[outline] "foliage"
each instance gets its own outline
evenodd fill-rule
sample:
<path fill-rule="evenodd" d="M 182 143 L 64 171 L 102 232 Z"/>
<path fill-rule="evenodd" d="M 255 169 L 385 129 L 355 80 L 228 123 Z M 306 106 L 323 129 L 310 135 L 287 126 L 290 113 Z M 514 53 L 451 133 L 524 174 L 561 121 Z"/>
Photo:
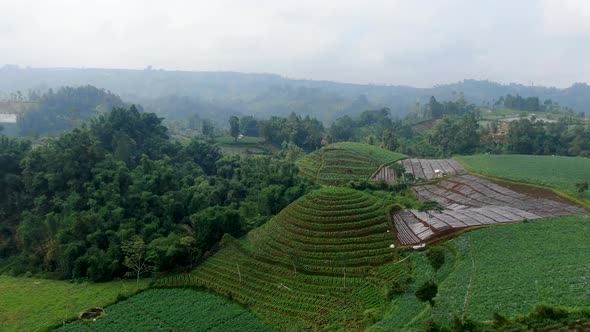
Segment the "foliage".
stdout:
<path fill-rule="evenodd" d="M 147 281 L 141 280 L 137 288 L 135 281 L 113 281 L 104 283 L 76 282 L 60 281 L 32 278 L 18 278 L 0 275 L 0 326 L 3 331 L 39 331 L 46 330 L 62 322 L 77 318 L 79 312 L 94 306 L 102 307 L 115 302 L 120 297 L 127 297 L 149 286 Z"/>
<path fill-rule="evenodd" d="M 37 109 L 26 113 L 22 114 L 18 120 L 21 135 L 26 136 L 54 134 L 58 133 L 78 127 L 81 123 L 88 120 L 94 116 L 99 115 L 102 110 L 109 110 L 113 107 L 120 107 L 125 105 L 120 98 L 108 91 L 102 90 L 89 85 L 77 88 L 67 87 L 63 87 L 54 92 L 52 89 L 43 95 L 33 94 L 30 101 L 37 103 Z"/>
<path fill-rule="evenodd" d="M 457 120 L 447 116 L 435 122 L 434 126 L 428 136 L 429 143 L 437 148 L 439 156 L 447 157 L 453 154 L 466 154 L 473 153 L 478 146 L 479 140 L 478 130 L 479 126 L 473 113 L 468 113 Z"/>
<path fill-rule="evenodd" d="M 321 146 L 324 133 L 324 127 L 322 123 L 316 119 L 308 116 L 303 118 L 295 113 L 291 113 L 288 118 L 283 118 L 274 116 L 267 120 L 258 120 L 258 126 L 261 136 L 268 142 L 278 147 L 282 146 L 283 142 L 292 143 L 307 151 L 312 151 L 317 149 Z"/>
<path fill-rule="evenodd" d="M 237 141 L 239 133 L 240 133 L 240 127 L 239 118 L 236 116 L 231 116 L 229 120 L 230 128 L 230 136 L 232 136 L 233 137 L 235 141 Z"/>
<path fill-rule="evenodd" d="M 586 191 L 587 191 L 589 187 L 588 182 L 589 181 L 583 181 L 585 182 L 581 182 L 575 183 L 575 186 L 577 191 L 580 196 Z"/>
<path fill-rule="evenodd" d="M 11 207 L 0 206 L 6 217 L 0 223 L 0 252 L 9 273 L 19 275 L 29 271 L 48 274 L 57 278 L 76 278 L 87 277 L 93 280 L 107 280 L 124 275 L 122 244 L 138 235 L 145 242 L 147 254 L 154 260 L 156 270 L 161 271 L 192 265 L 226 233 L 238 236 L 263 223 L 309 189 L 309 183 L 297 176 L 297 169 L 291 162 L 270 157 L 243 158 L 236 156 L 222 156 L 219 148 L 195 139 L 183 146 L 170 141 L 159 118 L 132 107 L 128 110 L 116 108 L 110 113 L 99 117 L 90 124 L 50 140 L 32 150 L 27 143 L 3 138 L 0 145 L 0 156 L 7 158 L 2 166 L 10 185 L 1 189 Z"/>
<path fill-rule="evenodd" d="M 153 268 L 149 259 L 146 252 L 146 246 L 144 240 L 138 236 L 134 236 L 133 238 L 122 243 L 121 248 L 124 258 L 123 265 L 130 269 L 126 276 L 136 277 L 137 283 L 139 283 L 140 277 L 143 274 L 151 271 L 152 267 Z"/>
<path fill-rule="evenodd" d="M 438 286 L 435 282 L 431 281 L 428 281 L 423 284 L 419 286 L 415 293 L 417 299 L 421 301 L 422 302 L 428 302 L 432 307 L 435 304 L 434 299 L 436 297 L 438 290 Z"/>
<path fill-rule="evenodd" d="M 272 329 L 261 321 L 254 315 L 239 305 L 209 293 L 187 289 L 150 289 L 123 301 L 105 308 L 106 316 L 93 321 L 84 322 L 79 320 L 66 324 L 56 331 L 85 331 L 89 329 L 101 331 L 147 331 L 163 329 L 177 331 L 272 331 Z"/>
<path fill-rule="evenodd" d="M 426 256 L 430 264 L 435 271 L 437 271 L 443 266 L 445 261 L 445 257 L 444 250 L 439 247 L 434 247 L 430 249 L 426 252 Z"/>
<path fill-rule="evenodd" d="M 524 182 L 551 187 L 575 197 L 578 193 L 574 184 L 585 181 L 590 181 L 590 159 L 577 157 L 541 156 L 513 155 L 475 155 L 457 157 L 456 159 L 471 170 L 487 175 L 505 179 Z M 590 201 L 590 195 L 586 191 L 580 198 Z"/>

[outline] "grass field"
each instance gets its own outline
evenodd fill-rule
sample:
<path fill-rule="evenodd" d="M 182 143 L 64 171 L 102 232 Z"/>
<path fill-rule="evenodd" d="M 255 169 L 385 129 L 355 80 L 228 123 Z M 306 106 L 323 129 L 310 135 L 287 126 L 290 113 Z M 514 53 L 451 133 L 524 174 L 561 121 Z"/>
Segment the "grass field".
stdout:
<path fill-rule="evenodd" d="M 472 156 L 459 156 L 454 158 L 471 171 L 495 177 L 516 181 L 551 187 L 577 198 L 581 198 L 590 203 L 590 191 L 586 191 L 583 196 L 580 197 L 576 191 L 575 183 L 586 181 L 590 182 L 590 159 L 578 157 L 544 156 L 525 155 L 476 155 Z"/>
<path fill-rule="evenodd" d="M 78 320 L 67 324 L 57 330 L 62 332 L 79 331 L 127 331 L 131 332 L 156 331 L 209 331 L 213 332 L 238 331 L 272 331 L 272 329 L 246 309 L 237 304 L 210 293 L 188 289 L 150 289 L 128 299 L 105 308 L 105 316 L 93 321 L 82 321 Z"/>
<path fill-rule="evenodd" d="M 302 174 L 321 184 L 328 185 L 335 185 L 347 183 L 351 180 L 367 180 L 384 165 L 390 164 L 406 157 L 405 155 L 382 149 L 378 147 L 366 144 L 349 142 L 342 142 L 333 144 L 311 153 L 301 158 L 296 162 Z"/>
<path fill-rule="evenodd" d="M 507 317 L 528 313 L 540 302 L 590 310 L 590 258 L 587 237 L 590 232 L 590 215 L 586 214 L 532 221 L 516 224 L 492 226 L 468 232 L 441 245 L 447 249 L 447 255 L 452 252 L 454 257 L 438 272 L 439 291 L 433 308 L 420 303 L 410 294 L 393 302 L 389 311 L 381 321 L 368 331 L 385 331 L 401 329 L 420 329 L 425 319 L 431 318 L 438 321 L 451 320 L 453 314 L 460 316 L 465 315 L 472 320 L 491 321 L 494 311 Z M 432 277 L 432 270 L 423 258 L 423 253 L 412 255 L 417 285 Z"/>
<path fill-rule="evenodd" d="M 245 137 L 241 138 L 236 141 L 233 137 L 229 136 L 222 137 L 217 137 L 214 142 L 217 143 L 224 154 L 237 154 L 241 155 L 252 154 L 272 154 L 272 151 L 269 150 L 267 146 L 262 145 L 264 139 L 257 137 Z"/>
<path fill-rule="evenodd" d="M 0 331 L 42 331 L 63 321 L 75 318 L 82 311 L 93 306 L 103 306 L 116 302 L 118 295 L 127 296 L 134 294 L 137 290 L 135 281 L 115 281 L 103 283 L 72 283 L 65 281 L 60 281 L 30 278 L 19 278 L 4 276 L 0 276 Z M 139 288 L 143 289 L 147 287 L 148 281 L 140 281 Z"/>
<path fill-rule="evenodd" d="M 389 247 L 394 239 L 385 212 L 383 201 L 371 195 L 355 190 L 336 187 L 317 190 L 295 201 L 268 223 L 248 234 L 245 239 L 237 240 L 226 237 L 221 250 L 207 260 L 190 275 L 160 280 L 163 286 L 174 286 L 192 284 L 206 287 L 246 305 L 278 329 L 291 331 L 316 330 L 329 326 L 342 330 L 356 330 L 370 325 L 376 318 L 375 313 L 387 303 L 385 296 L 388 285 L 397 280 L 404 280 L 409 274 L 407 262 L 396 263 L 399 259 L 397 251 Z"/>

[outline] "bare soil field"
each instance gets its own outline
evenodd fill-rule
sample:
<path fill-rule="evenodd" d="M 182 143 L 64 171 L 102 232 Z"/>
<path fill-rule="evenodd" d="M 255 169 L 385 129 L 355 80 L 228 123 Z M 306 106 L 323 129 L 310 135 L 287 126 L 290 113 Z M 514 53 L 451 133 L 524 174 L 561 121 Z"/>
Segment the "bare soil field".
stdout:
<path fill-rule="evenodd" d="M 516 222 L 525 220 L 559 216 L 586 212 L 583 208 L 576 206 L 562 198 L 557 199 L 555 194 L 537 188 L 533 189 L 529 188 L 522 190 L 527 186 L 514 185 L 510 187 L 471 175 L 461 175 L 435 183 L 412 188 L 419 200 L 428 201 L 437 201 L 444 209 L 440 212 L 422 212 L 414 210 L 404 210 L 394 215 L 393 220 L 397 230 L 397 237 L 400 244 L 405 245 L 417 244 L 451 232 L 470 227 L 477 227 L 491 224 Z"/>
<path fill-rule="evenodd" d="M 460 175 L 469 173 L 455 160 L 447 159 L 405 159 L 398 162 L 403 165 L 407 172 L 412 173 L 416 179 L 420 178 L 429 180 L 440 177 L 451 175 Z M 389 166 L 385 166 L 378 171 L 371 179 L 373 181 L 385 181 L 391 183 L 395 180 L 393 169 Z"/>

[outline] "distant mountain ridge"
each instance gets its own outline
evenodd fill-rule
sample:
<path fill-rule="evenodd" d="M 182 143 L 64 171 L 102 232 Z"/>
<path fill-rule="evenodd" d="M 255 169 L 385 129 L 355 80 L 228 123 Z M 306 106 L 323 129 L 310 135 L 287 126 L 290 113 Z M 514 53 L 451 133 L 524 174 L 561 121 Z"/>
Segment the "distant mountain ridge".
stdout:
<path fill-rule="evenodd" d="M 201 117 L 211 116 L 221 123 L 234 114 L 250 114 L 264 118 L 274 115 L 286 116 L 291 112 L 314 116 L 328 124 L 342 115 L 356 115 L 367 109 L 390 108 L 394 116 L 400 116 L 412 110 L 417 103 L 427 103 L 431 95 L 441 101 L 457 99 L 461 93 L 467 101 L 477 104 L 492 103 L 500 97 L 509 94 L 525 96 L 538 96 L 541 100 L 549 99 L 580 112 L 590 113 L 590 87 L 585 83 L 577 83 L 566 89 L 551 87 L 510 84 L 506 85 L 490 81 L 467 79 L 456 83 L 437 85 L 431 88 L 417 88 L 408 86 L 368 85 L 284 78 L 275 74 L 264 74 L 229 72 L 200 72 L 153 70 L 107 69 L 87 69 L 65 68 L 60 69 L 24 68 L 13 66 L 0 67 L 0 93 L 7 94 L 19 90 L 24 92 L 30 89 L 45 90 L 62 86 L 74 86 L 91 85 L 109 90 L 120 96 L 127 102 L 147 105 L 146 110 L 161 108 L 157 100 L 166 99 L 166 107 L 170 107 L 169 96 L 188 97 L 182 102 L 193 101 L 195 112 L 202 112 Z M 163 112 L 169 115 L 174 109 Z"/>

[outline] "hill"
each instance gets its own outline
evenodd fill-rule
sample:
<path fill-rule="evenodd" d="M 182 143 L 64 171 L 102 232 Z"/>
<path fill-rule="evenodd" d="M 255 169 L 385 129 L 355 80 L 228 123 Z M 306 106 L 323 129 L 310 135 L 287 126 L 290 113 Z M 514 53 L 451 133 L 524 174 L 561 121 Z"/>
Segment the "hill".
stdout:
<path fill-rule="evenodd" d="M 249 233 L 244 240 L 236 240 L 226 236 L 219 251 L 209 258 L 190 275 L 183 278 L 162 279 L 160 283 L 167 286 L 195 285 L 204 286 L 248 306 L 272 325 L 281 330 L 298 331 L 309 329 L 316 330 L 328 326 L 337 326 L 341 329 L 361 329 L 373 323 L 379 311 L 388 301 L 388 289 L 394 284 L 404 284 L 409 276 L 409 266 L 401 261 L 396 251 L 389 246 L 395 241 L 385 211 L 386 205 L 383 200 L 362 192 L 343 188 L 323 188 L 302 197 L 290 205 L 264 226 Z"/>
<path fill-rule="evenodd" d="M 385 150 L 375 146 L 366 144 L 349 142 L 343 142 L 329 145 L 307 155 L 297 161 L 296 164 L 300 168 L 301 174 L 321 184 L 328 185 L 335 185 L 347 183 L 351 180 L 369 180 L 373 174 L 379 170 L 382 166 L 390 164 L 407 156 L 402 154 Z"/>
<path fill-rule="evenodd" d="M 471 171 L 494 177 L 515 181 L 550 187 L 574 197 L 590 202 L 590 192 L 586 191 L 583 195 L 579 195 L 576 190 L 575 183 L 586 181 L 590 182 L 590 159 L 579 157 L 547 156 L 525 155 L 474 155 L 472 156 L 458 156 L 454 158 Z"/>
<path fill-rule="evenodd" d="M 579 83 L 565 89 L 515 84 L 507 85 L 489 81 L 467 80 L 450 84 L 443 84 L 428 88 L 366 84 L 352 84 L 322 81 L 291 79 L 271 74 L 251 74 L 232 72 L 198 72 L 151 70 L 89 69 L 63 68 L 59 69 L 5 67 L 0 68 L 0 93 L 9 94 L 18 90 L 38 89 L 45 90 L 62 86 L 81 86 L 89 84 L 112 91 L 130 103 L 141 104 L 148 110 L 173 116 L 174 110 L 171 105 L 201 110 L 212 113 L 220 124 L 225 124 L 229 116 L 236 113 L 249 114 L 264 118 L 273 115 L 286 116 L 291 112 L 313 116 L 328 124 L 337 118 L 346 115 L 355 116 L 368 109 L 391 108 L 393 116 L 401 116 L 413 109 L 417 102 L 427 103 L 431 95 L 440 101 L 456 100 L 461 92 L 468 102 L 479 104 L 491 104 L 500 97 L 506 95 L 537 96 L 541 99 L 551 99 L 563 106 L 570 107 L 579 112 L 590 113 L 590 85 Z"/>

